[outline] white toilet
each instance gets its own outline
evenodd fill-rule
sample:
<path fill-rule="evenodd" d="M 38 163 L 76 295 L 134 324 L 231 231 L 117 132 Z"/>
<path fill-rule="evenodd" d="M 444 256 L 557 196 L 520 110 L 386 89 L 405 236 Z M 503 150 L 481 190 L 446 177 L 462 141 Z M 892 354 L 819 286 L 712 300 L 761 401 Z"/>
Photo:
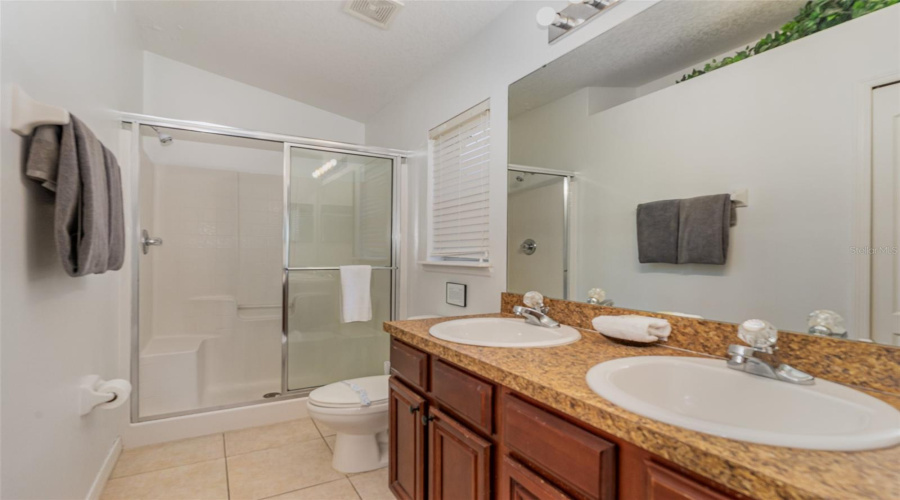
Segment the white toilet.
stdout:
<path fill-rule="evenodd" d="M 385 467 L 388 462 L 388 444 L 387 440 L 388 420 L 388 374 L 354 379 L 334 383 L 316 389 L 310 393 L 307 404 L 309 415 L 315 421 L 333 429 L 336 433 L 336 439 L 332 465 L 334 469 L 346 473 L 362 472 Z"/>

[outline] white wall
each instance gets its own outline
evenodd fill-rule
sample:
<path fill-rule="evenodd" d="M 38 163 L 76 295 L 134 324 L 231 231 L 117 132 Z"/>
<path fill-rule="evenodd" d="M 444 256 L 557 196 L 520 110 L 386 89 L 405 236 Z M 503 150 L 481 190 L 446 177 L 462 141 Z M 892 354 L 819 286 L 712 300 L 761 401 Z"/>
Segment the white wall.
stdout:
<path fill-rule="evenodd" d="M 365 126 L 361 123 L 315 107 L 148 52 L 144 52 L 144 89 L 143 112 L 150 115 L 196 121 L 201 121 L 253 130 L 361 144 L 365 141 Z"/>
<path fill-rule="evenodd" d="M 598 285 L 619 305 L 638 309 L 680 311 L 733 322 L 759 316 L 789 330 L 806 330 L 806 315 L 814 309 L 835 309 L 852 323 L 853 258 L 849 247 L 867 245 L 851 240 L 860 103 L 856 100 L 861 84 L 900 72 L 900 7 L 891 7 L 741 62 L 593 115 L 573 109 L 573 102 L 584 104 L 583 90 L 518 117 L 511 124 L 511 162 L 559 169 L 559 163 L 579 172 L 579 258 L 573 270 L 579 277 L 578 297 Z M 748 187 L 751 206 L 737 209 L 738 224 L 733 228 L 726 266 L 638 264 L 634 213 L 637 203 L 728 192 Z"/>
<path fill-rule="evenodd" d="M 366 144 L 414 150 L 418 153 L 409 162 L 409 191 L 406 195 L 410 207 L 407 234 L 403 235 L 404 244 L 402 265 L 408 285 L 408 314 L 471 314 L 499 310 L 500 293 L 506 289 L 506 224 L 507 112 L 508 84 L 656 3 L 650 0 L 631 0 L 618 6 L 552 46 L 547 44 L 547 33 L 536 25 L 535 13 L 548 2 L 516 2 L 486 29 L 457 53 L 412 85 L 403 97 L 379 112 L 366 123 Z M 426 269 L 415 262 L 424 258 L 426 172 L 427 162 L 425 155 L 428 130 L 487 98 L 491 99 L 491 133 L 492 137 L 490 190 L 491 220 L 491 270 L 452 271 L 441 268 Z M 468 307 L 463 309 L 445 304 L 444 293 L 447 280 L 468 284 Z M 568 3 L 556 1 L 548 4 L 560 9 Z"/>
<path fill-rule="evenodd" d="M 127 377 L 127 368 L 118 365 L 121 272 L 72 279 L 64 272 L 57 256 L 53 235 L 53 198 L 44 188 L 22 176 L 22 140 L 9 130 L 10 84 L 15 83 L 36 99 L 64 107 L 82 119 L 112 151 L 117 152 L 119 120 L 110 110 L 141 111 L 141 59 L 135 25 L 126 2 L 3 2 L 0 6 L 0 61 L 2 88 L 2 171 L 0 175 L 0 275 L 0 331 L 2 335 L 2 476 L 2 498 L 85 498 L 128 415 L 128 406 L 79 417 L 77 387 L 82 376 L 96 373 L 105 378 Z"/>

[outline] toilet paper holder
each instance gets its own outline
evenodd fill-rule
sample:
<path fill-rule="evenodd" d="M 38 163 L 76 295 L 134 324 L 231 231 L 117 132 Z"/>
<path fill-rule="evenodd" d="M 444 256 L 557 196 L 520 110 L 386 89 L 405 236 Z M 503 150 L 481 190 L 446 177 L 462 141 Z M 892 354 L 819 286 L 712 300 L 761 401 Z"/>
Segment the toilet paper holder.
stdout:
<path fill-rule="evenodd" d="M 103 380 L 97 375 L 90 375 L 83 378 L 79 388 L 79 415 L 84 416 L 91 412 L 94 408 L 99 406 L 104 409 L 111 409 L 119 407 L 127 401 L 131 391 L 131 384 L 127 381 L 122 379 L 118 379 L 107 381 Z"/>

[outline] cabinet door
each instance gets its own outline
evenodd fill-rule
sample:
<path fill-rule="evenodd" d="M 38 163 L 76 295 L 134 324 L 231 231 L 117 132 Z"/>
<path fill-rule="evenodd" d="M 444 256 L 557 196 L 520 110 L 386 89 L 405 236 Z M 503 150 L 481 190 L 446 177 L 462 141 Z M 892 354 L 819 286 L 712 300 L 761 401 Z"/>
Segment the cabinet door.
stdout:
<path fill-rule="evenodd" d="M 425 428 L 421 420 L 427 411 L 425 400 L 393 377 L 390 381 L 389 408 L 389 438 L 390 442 L 389 487 L 396 497 L 402 500 L 425 500 Z"/>
<path fill-rule="evenodd" d="M 546 480 L 511 458 L 504 456 L 502 461 L 498 487 L 498 500 L 567 500 L 572 498 Z"/>
<path fill-rule="evenodd" d="M 730 498 L 686 476 L 652 462 L 646 462 L 646 468 L 648 475 L 647 493 L 646 498 L 650 500 L 726 500 Z"/>
<path fill-rule="evenodd" d="M 437 409 L 431 408 L 429 412 L 429 500 L 458 500 L 463 499 L 488 500 L 490 492 L 490 474 L 491 444 L 461 424 Z"/>

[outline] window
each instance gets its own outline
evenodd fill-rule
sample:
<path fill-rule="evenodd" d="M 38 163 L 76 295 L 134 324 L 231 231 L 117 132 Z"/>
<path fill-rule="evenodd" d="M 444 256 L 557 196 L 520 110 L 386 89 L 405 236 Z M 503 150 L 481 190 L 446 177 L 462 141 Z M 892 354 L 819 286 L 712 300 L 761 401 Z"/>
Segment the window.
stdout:
<path fill-rule="evenodd" d="M 489 101 L 485 101 L 435 128 L 429 132 L 430 191 L 429 220 L 428 261 L 460 264 L 473 263 L 487 264 L 489 257 L 490 234 L 489 213 L 490 129 Z"/>

